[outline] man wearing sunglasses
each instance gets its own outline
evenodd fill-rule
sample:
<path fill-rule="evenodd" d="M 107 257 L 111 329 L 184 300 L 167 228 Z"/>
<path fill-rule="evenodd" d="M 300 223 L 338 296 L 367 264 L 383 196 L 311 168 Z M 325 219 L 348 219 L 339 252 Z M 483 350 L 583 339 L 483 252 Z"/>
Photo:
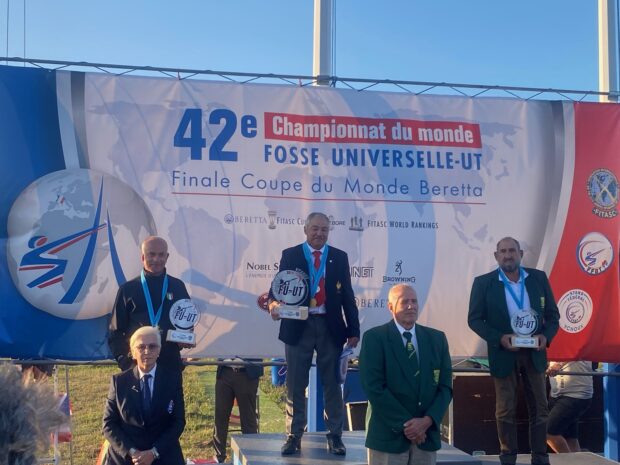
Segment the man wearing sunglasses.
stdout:
<path fill-rule="evenodd" d="M 150 326 L 142 326 L 130 338 L 131 355 L 136 364 L 134 368 L 112 376 L 110 388 L 106 403 L 103 419 L 103 434 L 110 444 L 106 463 L 110 465 L 150 465 L 154 462 L 170 465 L 184 465 L 184 461 L 179 439 L 184 429 L 185 421 L 183 390 L 180 372 L 165 366 L 159 366 L 158 359 L 161 348 L 161 335 L 157 328 Z"/>

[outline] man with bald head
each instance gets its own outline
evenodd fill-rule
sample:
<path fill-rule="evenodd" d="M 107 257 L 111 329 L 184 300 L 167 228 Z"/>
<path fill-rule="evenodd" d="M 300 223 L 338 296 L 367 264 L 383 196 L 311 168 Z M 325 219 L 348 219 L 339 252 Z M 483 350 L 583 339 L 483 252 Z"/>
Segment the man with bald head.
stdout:
<path fill-rule="evenodd" d="M 545 374 L 547 363 L 546 350 L 559 328 L 559 312 L 546 274 L 542 271 L 521 266 L 523 252 L 518 241 L 511 237 L 505 237 L 498 242 L 494 256 L 499 266 L 496 270 L 475 278 L 470 295 L 468 322 L 471 329 L 487 342 L 490 371 L 494 381 L 496 398 L 496 418 L 500 449 L 500 462 L 505 465 L 515 465 L 518 449 L 516 419 L 517 388 L 520 378 L 525 390 L 529 416 L 531 459 L 533 465 L 549 465 L 546 441 L 546 429 L 548 416 Z M 532 347 L 524 348 L 516 344 L 512 321 L 516 324 L 526 313 L 529 320 L 536 322 Z"/>
<path fill-rule="evenodd" d="M 408 284 L 397 284 L 390 289 L 388 296 L 388 308 L 392 315 L 392 320 L 385 324 L 366 331 L 363 337 L 359 361 L 361 383 L 369 401 L 366 440 L 369 465 L 431 465 L 436 463 L 436 451 L 441 447 L 440 432 L 441 422 L 452 397 L 452 379 L 451 362 L 447 340 L 443 332 L 417 324 L 419 305 L 416 291 Z"/>
<path fill-rule="evenodd" d="M 181 348 L 178 343 L 165 341 L 167 331 L 174 328 L 170 320 L 169 314 L 171 306 L 180 299 L 188 299 L 189 295 L 183 282 L 167 274 L 166 263 L 169 255 L 167 243 L 162 237 L 150 236 L 145 239 L 141 246 L 141 258 L 143 269 L 139 276 L 121 285 L 117 294 L 111 319 L 108 341 L 111 351 L 119 366 L 123 371 L 133 367 L 133 361 L 129 355 L 129 337 L 141 326 L 158 326 L 162 334 L 163 341 L 159 360 L 160 364 L 180 372 L 183 368 L 180 355 Z"/>

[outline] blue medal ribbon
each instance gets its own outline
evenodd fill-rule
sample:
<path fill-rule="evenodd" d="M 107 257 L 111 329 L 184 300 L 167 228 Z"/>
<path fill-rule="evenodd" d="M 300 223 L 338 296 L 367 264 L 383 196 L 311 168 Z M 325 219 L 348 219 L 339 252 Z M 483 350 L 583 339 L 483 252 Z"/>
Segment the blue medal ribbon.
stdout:
<path fill-rule="evenodd" d="M 163 306 L 164 300 L 166 296 L 167 292 L 168 284 L 168 278 L 166 273 L 164 276 L 162 291 L 161 302 L 156 314 L 155 314 L 152 301 L 149 290 L 145 274 L 143 269 L 141 275 L 141 280 L 143 291 L 145 298 L 150 321 L 152 326 L 158 326 L 159 321 L 161 317 Z"/>
<path fill-rule="evenodd" d="M 311 251 L 310 247 L 306 241 L 303 245 L 303 249 L 304 255 L 308 264 L 309 275 L 310 279 L 310 297 L 314 298 L 320 281 L 324 274 L 327 258 L 328 249 L 328 245 L 325 243 L 324 249 L 321 255 L 320 265 L 317 271 L 314 266 L 314 258 Z"/>
<path fill-rule="evenodd" d="M 519 270 L 520 284 L 520 298 L 518 298 L 511 285 L 503 270 L 499 267 L 499 273 L 500 277 L 504 284 L 505 288 L 507 288 L 512 298 L 517 305 L 520 310 L 523 310 L 524 296 L 525 289 L 524 280 L 524 270 L 520 266 Z"/>

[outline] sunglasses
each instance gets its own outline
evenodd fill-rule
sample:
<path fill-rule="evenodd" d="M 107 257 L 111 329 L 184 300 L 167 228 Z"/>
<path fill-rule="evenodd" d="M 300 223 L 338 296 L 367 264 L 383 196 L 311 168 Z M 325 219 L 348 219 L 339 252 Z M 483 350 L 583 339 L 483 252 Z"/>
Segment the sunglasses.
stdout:
<path fill-rule="evenodd" d="M 136 349 L 141 352 L 145 352 L 147 348 L 150 352 L 154 351 L 159 348 L 161 347 L 157 344 L 141 344 L 136 346 Z"/>

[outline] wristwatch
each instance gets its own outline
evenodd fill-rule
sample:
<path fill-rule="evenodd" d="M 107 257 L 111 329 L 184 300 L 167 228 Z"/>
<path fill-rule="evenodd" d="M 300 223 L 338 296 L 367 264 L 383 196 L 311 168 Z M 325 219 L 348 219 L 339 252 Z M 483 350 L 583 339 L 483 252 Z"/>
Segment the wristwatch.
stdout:
<path fill-rule="evenodd" d="M 159 454 L 157 449 L 155 448 L 157 447 L 153 447 L 151 450 L 151 451 L 153 455 L 155 460 L 158 460 L 160 458 L 160 454 Z"/>

